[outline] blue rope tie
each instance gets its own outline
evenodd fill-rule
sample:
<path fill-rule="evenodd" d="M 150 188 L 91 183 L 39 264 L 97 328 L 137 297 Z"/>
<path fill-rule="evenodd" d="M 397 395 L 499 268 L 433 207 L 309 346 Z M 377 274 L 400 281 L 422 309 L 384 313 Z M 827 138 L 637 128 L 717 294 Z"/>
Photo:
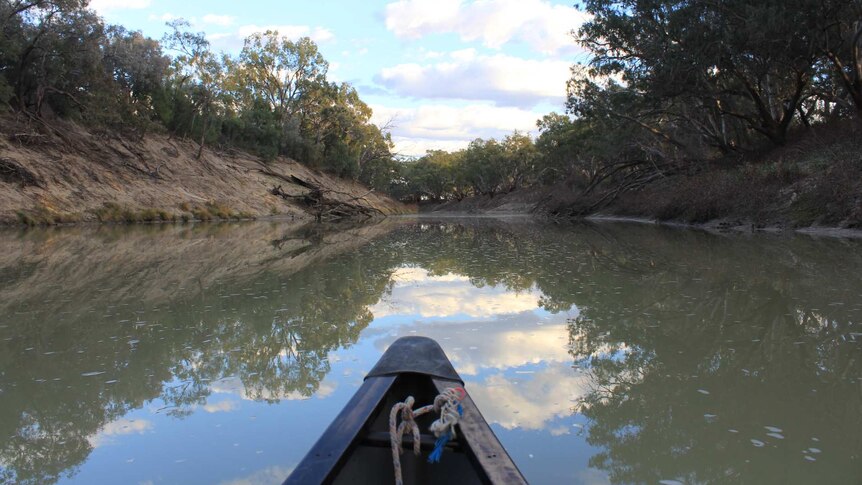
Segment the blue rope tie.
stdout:
<path fill-rule="evenodd" d="M 446 445 L 450 440 L 454 438 L 454 427 L 448 433 L 444 434 L 437 439 L 434 449 L 429 456 L 428 463 L 439 463 Z M 459 415 L 463 416 L 463 407 L 459 403 L 457 408 Z"/>

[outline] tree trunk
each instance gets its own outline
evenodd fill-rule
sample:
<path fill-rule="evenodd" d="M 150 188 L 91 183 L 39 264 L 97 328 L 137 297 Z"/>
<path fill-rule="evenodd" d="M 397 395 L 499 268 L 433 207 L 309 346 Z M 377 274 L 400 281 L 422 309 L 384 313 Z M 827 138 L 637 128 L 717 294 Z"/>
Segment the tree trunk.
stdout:
<path fill-rule="evenodd" d="M 201 139 L 200 137 L 199 148 L 195 158 L 198 160 L 200 160 L 204 146 L 207 128 L 208 128 L 209 117 L 205 115 L 202 128 Z"/>

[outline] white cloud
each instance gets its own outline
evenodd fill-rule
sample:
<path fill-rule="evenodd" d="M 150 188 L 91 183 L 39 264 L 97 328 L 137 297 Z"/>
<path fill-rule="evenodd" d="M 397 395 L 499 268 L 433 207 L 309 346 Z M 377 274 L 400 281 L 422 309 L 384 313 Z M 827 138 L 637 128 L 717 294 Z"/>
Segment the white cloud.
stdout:
<path fill-rule="evenodd" d="M 160 15 L 152 14 L 148 15 L 148 20 L 153 21 L 168 22 L 182 18 L 178 16 L 168 12 Z"/>
<path fill-rule="evenodd" d="M 238 407 L 238 402 L 229 400 L 225 400 L 215 403 L 207 404 L 203 406 L 204 411 L 208 413 L 229 412 L 236 410 Z"/>
<path fill-rule="evenodd" d="M 544 100 L 560 106 L 565 102 L 566 84 L 571 75 L 571 64 L 567 61 L 525 59 L 506 55 L 477 55 L 474 49 L 466 49 L 450 53 L 448 59 L 431 64 L 422 65 L 414 63 L 402 64 L 382 69 L 374 80 L 399 95 L 419 98 L 436 99 L 487 100 L 501 106 L 531 107 Z"/>
<path fill-rule="evenodd" d="M 206 24 L 217 25 L 217 26 L 228 27 L 234 23 L 235 19 L 234 17 L 227 15 L 206 14 L 201 18 L 202 22 Z"/>
<path fill-rule="evenodd" d="M 273 466 L 255 472 L 246 477 L 229 480 L 221 482 L 221 485 L 264 485 L 280 483 L 293 471 L 294 467 Z"/>
<path fill-rule="evenodd" d="M 458 315 L 462 315 L 477 319 L 485 319 L 537 309 L 540 293 L 536 290 L 517 294 L 501 288 L 488 287 L 476 288 L 467 277 L 450 274 L 441 277 L 430 276 L 426 270 L 418 268 L 401 268 L 394 273 L 393 278 L 396 284 L 391 293 L 370 309 L 377 319 L 392 314 L 402 314 L 419 315 L 425 318 L 443 318 Z"/>
<path fill-rule="evenodd" d="M 321 27 L 313 27 L 305 25 L 263 25 L 249 24 L 238 27 L 235 31 L 231 32 L 208 34 L 207 37 L 213 44 L 216 48 L 229 51 L 237 51 L 243 47 L 244 39 L 254 33 L 262 33 L 269 30 L 278 32 L 282 36 L 294 40 L 304 37 L 308 37 L 316 43 L 319 44 L 330 42 L 335 39 L 335 35 L 331 30 Z"/>
<path fill-rule="evenodd" d="M 463 140 L 446 140 L 420 139 L 401 136 L 393 136 L 392 140 L 395 147 L 394 153 L 405 156 L 412 157 L 416 157 L 421 156 L 432 150 L 440 150 L 450 152 L 454 152 L 462 149 L 466 147 L 468 142 Z"/>
<path fill-rule="evenodd" d="M 423 155 L 426 148 L 453 150 L 464 148 L 474 138 L 500 138 L 517 130 L 524 132 L 529 132 L 536 129 L 535 124 L 542 114 L 514 107 L 499 107 L 483 104 L 475 104 L 462 107 L 429 104 L 415 108 L 394 108 L 372 104 L 374 115 L 372 121 L 381 127 L 391 121 L 391 129 L 397 152 L 403 155 L 414 156 Z"/>
<path fill-rule="evenodd" d="M 534 430 L 546 429 L 550 421 L 573 414 L 576 402 L 590 391 L 591 380 L 586 374 L 573 371 L 568 365 L 557 364 L 522 377 L 516 381 L 501 374 L 495 374 L 480 382 L 471 381 L 467 383 L 466 388 L 485 418 L 490 422 L 498 424 L 506 429 L 520 428 Z M 559 435 L 561 430 L 557 427 L 548 431 Z"/>
<path fill-rule="evenodd" d="M 229 377 L 213 382 L 211 388 L 214 393 L 218 393 L 231 394 L 239 397 L 244 400 L 254 401 L 263 400 L 304 400 L 309 398 L 297 391 L 293 391 L 284 393 L 273 393 L 265 390 L 260 396 L 249 396 L 243 383 L 239 377 Z M 325 378 L 319 385 L 317 390 L 312 397 L 318 399 L 322 399 L 327 397 L 335 391 L 337 384 Z"/>
<path fill-rule="evenodd" d="M 116 421 L 107 424 L 95 435 L 89 438 L 91 445 L 95 448 L 111 443 L 111 438 L 115 436 L 134 434 L 142 434 L 152 429 L 153 425 L 151 421 L 143 419 L 132 420 L 134 419 L 121 418 Z"/>
<path fill-rule="evenodd" d="M 246 37 L 257 32 L 264 32 L 269 30 L 276 31 L 282 36 L 292 39 L 297 39 L 301 37 L 309 37 L 317 43 L 322 43 L 334 39 L 334 35 L 331 30 L 320 27 L 312 27 L 305 25 L 268 25 L 260 26 L 252 24 L 239 27 L 238 32 L 239 36 Z"/>
<path fill-rule="evenodd" d="M 461 285 L 453 287 L 446 285 L 440 285 L 434 288 L 413 289 L 409 288 L 399 292 L 398 298 L 403 300 L 398 311 L 421 315 L 425 318 L 443 318 L 459 315 L 463 315 L 474 318 L 490 318 L 498 315 L 515 313 L 534 310 L 537 305 L 537 295 L 531 293 L 516 295 L 507 294 L 503 292 L 469 292 L 466 296 Z M 375 308 L 378 312 L 371 311 L 379 318 L 386 315 L 385 304 Z"/>
<path fill-rule="evenodd" d="M 466 376 L 479 374 L 483 370 L 503 371 L 530 365 L 571 363 L 573 359 L 569 352 L 567 318 L 572 318 L 570 313 L 555 315 L 547 319 L 542 319 L 532 313 L 522 313 L 488 321 L 475 321 L 452 323 L 413 323 L 397 329 L 394 335 L 421 335 L 429 337 L 437 341 L 460 374 Z M 385 347 L 396 339 L 393 334 L 377 343 L 380 348 Z"/>
<path fill-rule="evenodd" d="M 148 8 L 151 4 L 151 0 L 93 0 L 89 3 L 89 7 L 103 15 L 109 12 L 117 10 L 138 9 Z"/>
<path fill-rule="evenodd" d="M 480 0 L 469 2 L 458 0 L 441 0 L 433 3 L 423 0 L 401 0 L 387 5 L 385 9 L 385 26 L 399 38 L 416 39 L 433 33 L 456 33 L 463 41 L 480 41 L 487 47 L 497 49 L 510 42 L 519 41 L 530 45 L 534 50 L 547 54 L 559 54 L 565 51 L 574 51 L 576 47 L 570 32 L 578 27 L 588 18 L 587 14 L 567 5 L 554 5 L 544 0 Z"/>
<path fill-rule="evenodd" d="M 375 346 L 382 351 L 400 335 L 422 335 L 432 338 L 439 343 L 457 371 L 466 380 L 466 388 L 487 420 L 508 429 L 546 429 L 553 434 L 565 434 L 557 418 L 570 416 L 581 398 L 592 389 L 593 382 L 590 374 L 572 367 L 573 358 L 569 352 L 568 342 L 569 334 L 567 320 L 572 317 L 572 312 L 542 317 L 529 312 L 516 315 L 487 322 L 433 323 L 426 324 L 415 322 L 397 329 L 395 333 L 375 342 Z"/>
<path fill-rule="evenodd" d="M 235 22 L 235 17 L 225 15 L 207 14 L 200 18 L 194 17 L 187 19 L 195 28 L 204 28 L 207 26 L 230 27 Z M 168 22 L 182 18 L 179 16 L 169 12 L 167 12 L 160 15 L 154 14 L 150 14 L 147 20 L 154 21 Z M 223 37 L 231 34 L 213 34 L 210 36 Z"/>

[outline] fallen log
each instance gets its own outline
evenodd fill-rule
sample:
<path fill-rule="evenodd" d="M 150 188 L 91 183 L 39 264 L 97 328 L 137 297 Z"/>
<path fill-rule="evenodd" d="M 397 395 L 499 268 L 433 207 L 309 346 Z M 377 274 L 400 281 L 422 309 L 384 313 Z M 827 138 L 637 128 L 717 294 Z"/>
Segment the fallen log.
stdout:
<path fill-rule="evenodd" d="M 331 198 L 327 197 L 327 193 L 336 193 L 349 195 L 344 193 L 321 188 L 306 182 L 307 185 L 301 185 L 311 190 L 307 193 L 295 195 L 286 193 L 280 184 L 271 189 L 270 193 L 288 201 L 297 202 L 309 212 L 314 215 L 317 221 L 331 221 L 348 218 L 362 217 L 366 219 L 378 215 L 385 215 L 382 211 L 372 206 L 356 202 L 364 199 L 372 190 L 358 196 L 352 197 L 346 201 Z"/>

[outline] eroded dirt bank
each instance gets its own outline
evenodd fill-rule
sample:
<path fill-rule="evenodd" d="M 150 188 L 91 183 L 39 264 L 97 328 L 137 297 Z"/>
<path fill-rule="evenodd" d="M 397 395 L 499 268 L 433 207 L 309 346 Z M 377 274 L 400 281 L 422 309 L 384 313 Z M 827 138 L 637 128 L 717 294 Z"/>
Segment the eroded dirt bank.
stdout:
<path fill-rule="evenodd" d="M 98 221 L 109 222 L 130 222 L 193 219 L 232 219 L 280 215 L 298 220 L 333 219 L 354 215 L 365 217 L 409 212 L 408 208 L 385 195 L 372 192 L 361 184 L 322 173 L 284 157 L 265 163 L 257 157 L 242 152 L 206 147 L 200 159 L 196 159 L 197 145 L 191 141 L 173 138 L 163 134 L 151 134 L 139 139 L 130 139 L 119 135 L 93 132 L 71 123 L 55 120 L 49 127 L 4 116 L 0 124 L 0 224 L 33 224 Z"/>

